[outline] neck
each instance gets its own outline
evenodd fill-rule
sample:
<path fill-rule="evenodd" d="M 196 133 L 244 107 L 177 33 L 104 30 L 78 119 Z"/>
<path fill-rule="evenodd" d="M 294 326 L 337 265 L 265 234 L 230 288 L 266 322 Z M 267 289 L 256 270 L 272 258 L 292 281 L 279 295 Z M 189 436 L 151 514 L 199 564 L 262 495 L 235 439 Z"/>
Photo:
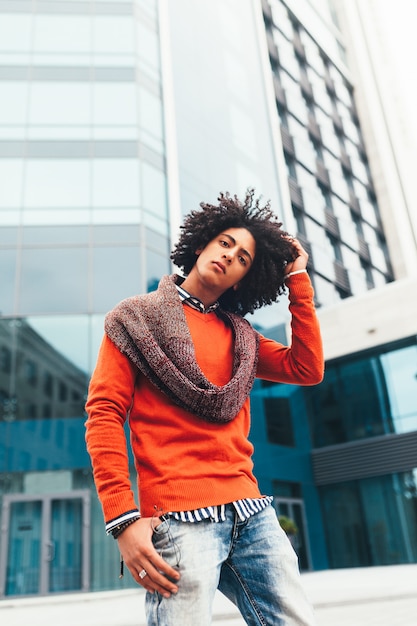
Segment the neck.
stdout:
<path fill-rule="evenodd" d="M 205 308 L 207 308 L 215 303 L 219 298 L 222 294 L 222 292 L 218 293 L 213 293 L 213 289 L 209 289 L 200 284 L 195 282 L 190 276 L 187 276 L 181 284 L 181 287 L 187 291 L 190 295 L 199 299 L 203 303 Z"/>

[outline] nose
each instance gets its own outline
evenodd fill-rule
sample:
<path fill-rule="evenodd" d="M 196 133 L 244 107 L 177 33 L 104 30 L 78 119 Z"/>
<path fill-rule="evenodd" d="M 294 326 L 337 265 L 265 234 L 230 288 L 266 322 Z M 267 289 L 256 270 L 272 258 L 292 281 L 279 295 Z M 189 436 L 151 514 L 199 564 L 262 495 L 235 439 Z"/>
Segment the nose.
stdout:
<path fill-rule="evenodd" d="M 229 250 L 223 254 L 223 258 L 230 264 L 232 262 L 233 258 L 233 253 Z"/>

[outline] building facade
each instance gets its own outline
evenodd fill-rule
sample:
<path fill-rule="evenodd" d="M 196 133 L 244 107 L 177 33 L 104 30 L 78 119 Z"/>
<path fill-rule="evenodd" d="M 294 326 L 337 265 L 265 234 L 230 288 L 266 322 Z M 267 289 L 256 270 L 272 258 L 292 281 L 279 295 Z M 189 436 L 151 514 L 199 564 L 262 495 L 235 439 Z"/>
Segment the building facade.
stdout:
<path fill-rule="evenodd" d="M 106 536 L 84 443 L 84 401 L 102 335 L 104 314 L 124 297 L 154 289 L 161 275 L 171 272 L 168 254 L 182 216 L 203 201 L 214 202 L 220 190 L 242 195 L 249 186 L 268 199 L 285 224 L 307 247 L 324 337 L 327 366 L 325 381 L 315 389 L 256 382 L 252 394 L 254 461 L 262 492 L 274 494 L 277 513 L 293 518 L 299 529 L 294 542 L 303 570 L 416 561 L 415 549 L 417 462 L 412 448 L 417 433 L 415 391 L 417 316 L 406 302 L 410 286 L 402 281 L 392 257 L 385 212 L 380 210 L 380 192 L 364 137 L 368 132 L 357 106 L 356 77 L 347 67 L 341 35 L 326 2 L 235 0 L 118 0 L 12 1 L 0 1 L 0 405 L 0 597 L 126 587 L 133 582 L 118 579 L 118 547 Z M 250 319 L 262 333 L 284 342 L 290 341 L 286 298 Z M 388 301 L 410 312 L 400 324 L 393 319 L 397 308 L 383 306 Z"/>

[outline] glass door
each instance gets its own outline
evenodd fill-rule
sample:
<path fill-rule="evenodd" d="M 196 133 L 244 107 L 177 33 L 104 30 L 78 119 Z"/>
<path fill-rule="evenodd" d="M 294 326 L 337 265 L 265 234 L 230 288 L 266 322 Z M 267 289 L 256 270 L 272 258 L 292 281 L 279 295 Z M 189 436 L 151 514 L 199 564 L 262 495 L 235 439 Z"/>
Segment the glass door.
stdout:
<path fill-rule="evenodd" d="M 308 535 L 306 531 L 306 524 L 304 508 L 304 504 L 301 499 L 291 498 L 285 498 L 275 497 L 274 503 L 278 516 L 282 515 L 288 517 L 294 521 L 298 529 L 298 533 L 294 536 L 289 537 L 298 556 L 300 569 L 304 571 L 311 569 L 311 560 L 308 539 Z"/>
<path fill-rule="evenodd" d="M 3 497 L 2 528 L 0 560 L 0 597 L 51 593 L 73 591 L 87 591 L 89 586 L 89 501 L 90 495 L 88 491 L 77 491 L 68 494 L 32 496 L 20 494 L 7 495 Z"/>

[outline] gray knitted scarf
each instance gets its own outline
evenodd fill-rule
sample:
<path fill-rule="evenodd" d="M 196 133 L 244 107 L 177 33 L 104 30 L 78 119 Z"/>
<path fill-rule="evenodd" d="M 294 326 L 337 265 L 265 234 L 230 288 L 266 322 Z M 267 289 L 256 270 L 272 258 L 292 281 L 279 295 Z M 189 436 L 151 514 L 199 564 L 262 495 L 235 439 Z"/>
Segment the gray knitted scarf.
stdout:
<path fill-rule="evenodd" d="M 206 378 L 197 363 L 192 339 L 189 331 L 184 312 L 175 284 L 178 277 L 173 275 L 162 277 L 157 291 L 123 300 L 105 317 L 105 332 L 121 353 L 127 356 L 152 383 L 179 406 L 209 422 L 225 423 L 231 421 L 240 411 L 252 388 L 255 376 L 258 356 L 259 335 L 243 317 L 217 309 L 218 314 L 231 326 L 234 333 L 234 360 L 231 380 L 225 386 L 216 386 Z"/>

